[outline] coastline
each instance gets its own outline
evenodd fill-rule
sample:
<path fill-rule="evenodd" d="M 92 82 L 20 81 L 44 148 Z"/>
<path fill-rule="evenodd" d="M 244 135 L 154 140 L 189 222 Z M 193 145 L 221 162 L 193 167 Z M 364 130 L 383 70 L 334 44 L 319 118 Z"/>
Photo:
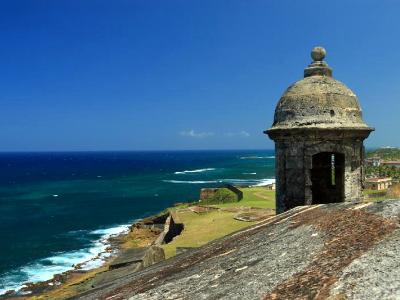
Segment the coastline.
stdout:
<path fill-rule="evenodd" d="M 75 265 L 70 270 L 54 275 L 51 279 L 35 283 L 27 284 L 17 292 L 13 291 L 3 294 L 0 298 L 5 297 L 11 297 L 20 299 L 24 299 L 60 298 L 65 298 L 75 295 L 85 282 L 93 281 L 98 274 L 104 274 L 109 273 L 111 264 L 115 261 L 123 257 L 125 252 L 132 249 L 136 249 L 153 246 L 155 242 L 160 236 L 163 231 L 152 226 L 141 226 L 150 220 L 158 218 L 162 215 L 170 214 L 171 212 L 176 211 L 178 207 L 169 207 L 161 212 L 143 219 L 136 220 L 130 225 L 124 225 L 125 230 L 114 234 L 110 234 L 104 242 L 108 246 L 104 250 L 88 261 Z M 206 235 L 208 240 L 202 241 L 203 244 L 209 241 L 227 234 L 231 232 L 251 225 L 251 222 L 244 222 L 234 221 L 239 223 L 231 228 L 227 229 L 217 234 Z M 228 219 L 233 220 L 234 215 L 239 211 L 243 211 L 243 206 L 249 205 L 247 209 L 253 206 L 254 202 L 244 203 L 241 201 L 236 204 L 236 209 L 229 208 L 230 205 L 221 205 Z M 192 205 L 197 206 L 198 202 L 182 204 L 178 210 L 188 212 L 195 215 L 195 213 L 187 208 Z M 171 243 L 164 248 L 166 259 L 179 253 L 171 254 Z M 248 187 L 249 191 L 261 188 L 257 186 Z M 264 197 L 259 199 L 265 201 Z M 210 229 L 216 229 L 211 227 Z"/>
<path fill-rule="evenodd" d="M 51 292 L 64 285 L 74 285 L 107 270 L 112 262 L 120 257 L 124 251 L 132 248 L 149 247 L 156 239 L 158 235 L 146 240 L 145 238 L 138 236 L 134 230 L 142 221 L 158 217 L 162 212 L 142 219 L 138 219 L 129 225 L 122 225 L 103 230 L 118 231 L 107 234 L 100 239 L 104 246 L 104 250 L 99 252 L 92 258 L 86 261 L 72 265 L 70 269 L 60 273 L 54 274 L 52 278 L 47 280 L 35 282 L 27 282 L 20 288 L 16 290 L 9 290 L 0 296 L 0 298 L 11 297 L 21 299 L 28 298 Z M 136 243 L 132 245 L 133 235 Z M 97 230 L 102 232 L 102 229 Z"/>
<path fill-rule="evenodd" d="M 0 287 L 0 293 L 6 290 L 19 289 L 28 282 L 36 283 L 50 280 L 54 275 L 73 270 L 75 265 L 87 262 L 86 271 L 105 263 L 100 259 L 92 261 L 98 254 L 105 251 L 104 243 L 97 243 L 103 239 L 104 233 L 93 235 L 93 232 L 112 229 L 116 226 L 123 225 L 129 226 L 138 218 L 152 215 L 176 202 L 197 200 L 200 187 L 216 187 L 228 182 L 239 185 L 255 185 L 273 176 L 273 158 L 269 158 L 273 151 L 256 151 L 202 151 L 191 153 L 174 152 L 162 153 L 145 152 L 131 153 L 96 153 L 84 154 L 76 153 L 10 154 L 2 157 L 4 163 L 14 167 L 7 169 L 8 175 L 4 176 L 0 191 L 2 203 L 1 211 L 4 217 L 1 228 L 3 241 L 8 241 L 1 248 L 2 257 Z M 11 176 L 15 181 L 8 185 Z M 202 181 L 214 181 L 203 185 Z M 28 177 L 26 170 L 32 171 Z"/>
<path fill-rule="evenodd" d="M 128 235 L 130 226 L 133 225 L 122 225 L 110 228 L 105 230 L 118 231 L 113 233 L 105 234 L 94 243 L 101 243 L 102 250 L 98 251 L 92 258 L 74 264 L 66 271 L 59 273 L 53 274 L 51 278 L 46 280 L 34 282 L 27 282 L 23 284 L 18 288 L 13 290 L 7 290 L 4 294 L 0 295 L 0 298 L 10 296 L 20 297 L 29 296 L 50 288 L 58 286 L 66 282 L 70 278 L 89 273 L 95 271 L 99 271 L 103 268 L 116 257 L 117 257 L 120 250 L 120 244 L 117 240 L 122 239 Z M 136 220 L 134 224 L 139 220 Z M 99 229 L 99 231 L 104 229 Z"/>

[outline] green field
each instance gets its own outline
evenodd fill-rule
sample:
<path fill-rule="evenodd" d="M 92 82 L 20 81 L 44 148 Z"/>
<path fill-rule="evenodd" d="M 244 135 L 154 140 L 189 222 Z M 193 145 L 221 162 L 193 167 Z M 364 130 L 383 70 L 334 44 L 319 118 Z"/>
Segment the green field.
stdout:
<path fill-rule="evenodd" d="M 217 210 L 219 211 L 212 211 L 207 213 L 199 214 L 189 211 L 181 212 L 177 212 L 178 221 L 183 223 L 185 227 L 181 234 L 173 239 L 169 244 L 161 245 L 165 252 L 166 258 L 173 257 L 176 253 L 176 247 L 199 247 L 213 240 L 224 236 L 228 234 L 249 226 L 253 224 L 252 222 L 243 222 L 233 219 L 235 213 Z"/>
<path fill-rule="evenodd" d="M 243 193 L 243 199 L 237 202 L 220 204 L 215 206 L 223 208 L 230 207 L 249 207 L 264 208 L 268 208 L 275 209 L 275 191 L 266 189 L 265 187 L 249 187 L 247 188 L 239 188 Z"/>
<path fill-rule="evenodd" d="M 371 190 L 367 189 L 365 190 L 363 190 L 363 194 L 365 197 L 365 201 L 379 201 L 387 199 L 387 196 L 386 191 Z"/>
<path fill-rule="evenodd" d="M 245 222 L 236 220 L 233 218 L 241 209 L 245 209 L 250 207 L 257 208 L 275 208 L 275 192 L 262 187 L 252 187 L 250 188 L 240 188 L 243 192 L 243 200 L 236 202 L 213 205 L 209 205 L 221 208 L 238 208 L 236 212 L 221 210 L 212 211 L 205 213 L 198 214 L 186 209 L 188 205 L 182 205 L 171 209 L 175 214 L 178 222 L 183 223 L 185 227 L 181 234 L 173 239 L 173 241 L 162 246 L 168 259 L 176 254 L 176 247 L 199 247 L 211 241 L 254 224 L 256 222 Z"/>

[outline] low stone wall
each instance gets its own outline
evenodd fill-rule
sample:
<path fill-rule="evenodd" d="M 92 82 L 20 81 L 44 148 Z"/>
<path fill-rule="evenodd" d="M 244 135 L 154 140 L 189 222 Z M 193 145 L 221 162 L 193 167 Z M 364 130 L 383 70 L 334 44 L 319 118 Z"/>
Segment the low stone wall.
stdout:
<path fill-rule="evenodd" d="M 165 254 L 163 249 L 157 246 L 150 246 L 145 253 L 142 260 L 142 268 L 145 268 L 151 265 L 161 261 L 165 260 Z"/>
<path fill-rule="evenodd" d="M 153 245 L 159 246 L 163 244 L 169 243 L 174 237 L 178 235 L 183 231 L 184 227 L 184 225 L 180 223 L 176 223 L 172 215 L 173 214 L 170 214 L 165 223 L 163 232 L 160 234 L 156 240 Z"/>
<path fill-rule="evenodd" d="M 239 201 L 243 199 L 243 192 L 238 188 L 232 185 L 228 184 L 227 184 L 220 188 L 202 188 L 200 192 L 200 202 L 204 200 L 208 199 L 214 196 L 215 193 L 219 190 L 223 188 L 225 188 L 229 190 L 235 194 L 236 196 L 237 201 Z"/>
<path fill-rule="evenodd" d="M 215 193 L 220 189 L 218 188 L 202 188 L 200 191 L 200 201 L 206 200 L 207 199 L 213 197 Z"/>
<path fill-rule="evenodd" d="M 184 227 L 184 225 L 180 223 L 176 223 L 172 215 L 170 214 L 163 214 L 163 215 L 146 218 L 132 225 L 133 228 L 142 228 L 159 230 L 161 232 L 152 245 L 148 247 L 128 249 L 120 253 L 116 259 L 110 264 L 109 269 L 111 271 L 128 267 L 133 273 L 146 267 L 165 259 L 164 250 L 160 247 L 162 244 L 169 243 L 176 236 L 180 234 Z M 164 223 L 157 223 L 162 222 Z"/>
<path fill-rule="evenodd" d="M 236 187 L 232 185 L 227 184 L 227 185 L 224 186 L 224 187 L 233 192 L 237 196 L 237 200 L 239 201 L 243 199 L 243 192 L 239 189 Z"/>
<path fill-rule="evenodd" d="M 148 217 L 132 225 L 132 228 L 149 229 L 159 231 L 160 233 L 156 240 L 151 246 L 147 247 L 129 249 L 121 252 L 115 260 L 110 264 L 109 269 L 110 271 L 127 267 L 135 271 L 140 270 L 155 263 L 165 259 L 164 250 L 160 247 L 162 244 L 169 243 L 176 236 L 180 234 L 184 227 L 184 225 L 176 222 L 171 214 L 163 214 L 163 215 Z"/>
<path fill-rule="evenodd" d="M 163 231 L 164 230 L 164 226 L 169 216 L 169 213 L 165 213 L 160 215 L 148 217 L 141 220 L 132 225 L 131 230 L 132 232 L 132 228 L 143 228 L 147 229 Z"/>
<path fill-rule="evenodd" d="M 137 248 L 133 248 L 120 253 L 118 257 L 109 265 L 109 270 L 111 271 L 119 269 L 125 269 L 129 267 L 130 272 L 136 272 L 141 270 L 151 265 L 161 261 L 165 260 L 165 254 L 163 249 L 157 246 L 153 245 L 149 247 Z M 111 277 L 113 273 L 104 274 Z"/>

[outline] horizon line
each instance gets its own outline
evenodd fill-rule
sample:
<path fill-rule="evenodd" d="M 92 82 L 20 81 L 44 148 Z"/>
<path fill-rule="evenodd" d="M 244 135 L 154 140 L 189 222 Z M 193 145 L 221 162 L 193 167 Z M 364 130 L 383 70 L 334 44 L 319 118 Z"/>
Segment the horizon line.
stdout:
<path fill-rule="evenodd" d="M 84 152 L 177 152 L 212 151 L 265 151 L 276 150 L 273 148 L 232 148 L 230 149 L 146 149 L 128 150 L 130 149 L 118 150 L 0 150 L 0 153 L 67 153 L 77 152 L 75 153 Z"/>

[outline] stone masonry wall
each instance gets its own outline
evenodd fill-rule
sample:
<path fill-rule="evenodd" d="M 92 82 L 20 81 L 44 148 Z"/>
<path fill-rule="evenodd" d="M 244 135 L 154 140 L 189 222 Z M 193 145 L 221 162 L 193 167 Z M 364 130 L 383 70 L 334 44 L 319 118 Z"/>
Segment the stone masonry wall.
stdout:
<path fill-rule="evenodd" d="M 312 182 L 311 175 L 313 155 L 323 152 L 331 152 L 344 154 L 345 163 L 344 178 L 344 201 L 351 201 L 360 199 L 362 195 L 361 191 L 363 174 L 363 155 L 364 151 L 361 140 L 351 138 L 338 140 L 333 138 L 332 140 L 316 139 L 309 139 L 296 137 L 286 138 L 284 140 L 276 141 L 276 176 L 277 180 L 276 185 L 277 212 L 280 213 L 296 206 L 313 204 L 312 193 Z"/>

